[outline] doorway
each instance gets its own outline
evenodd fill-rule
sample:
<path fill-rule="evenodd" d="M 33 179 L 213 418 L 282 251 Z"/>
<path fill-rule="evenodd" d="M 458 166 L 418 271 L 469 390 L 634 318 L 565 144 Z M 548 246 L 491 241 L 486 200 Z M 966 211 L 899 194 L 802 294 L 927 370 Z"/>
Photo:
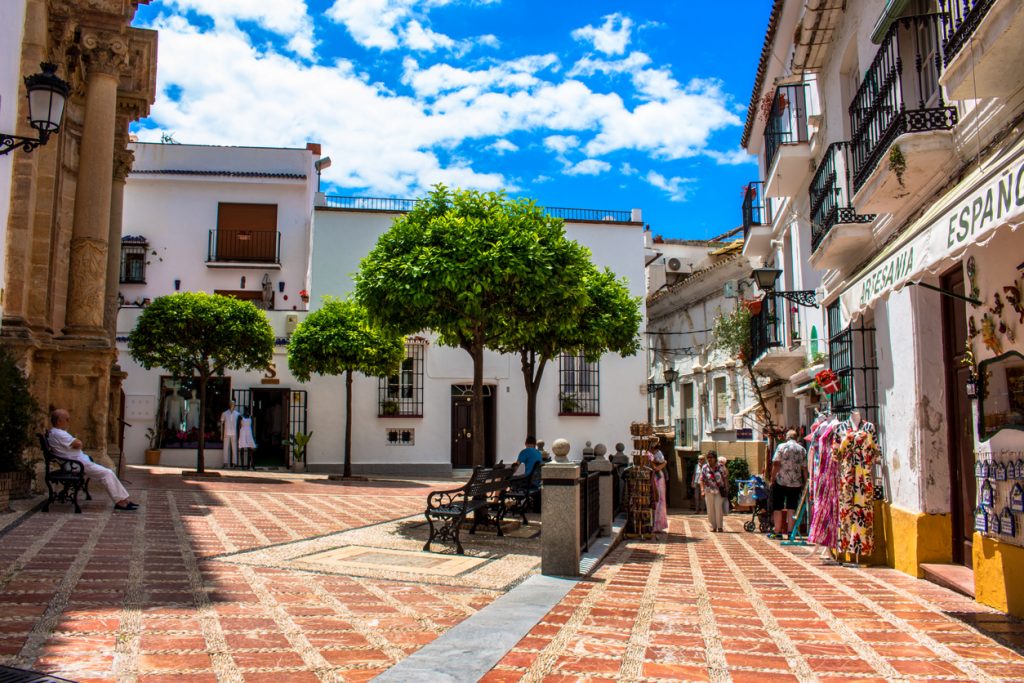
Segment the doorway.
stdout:
<path fill-rule="evenodd" d="M 452 384 L 452 420 L 451 433 L 452 437 L 451 458 L 452 469 L 469 469 L 477 465 L 493 466 L 495 462 L 495 401 L 493 385 L 483 385 L 484 425 L 484 435 L 474 435 L 472 428 L 472 385 Z M 484 463 L 474 463 L 472 458 L 474 438 L 484 438 Z"/>
<path fill-rule="evenodd" d="M 943 295 L 941 304 L 942 312 L 943 349 L 947 402 L 949 458 L 952 524 L 952 560 L 957 564 L 972 567 L 973 515 L 976 503 L 976 492 L 974 478 L 974 451 L 971 406 L 966 390 L 970 369 L 963 364 L 967 340 L 966 305 L 964 301 Z M 940 278 L 941 289 L 961 295 L 965 292 L 963 271 L 960 264 Z"/>
<path fill-rule="evenodd" d="M 289 412 L 289 398 L 290 390 L 278 388 L 269 389 L 253 388 L 251 392 L 251 408 L 253 437 L 257 446 L 253 453 L 253 464 L 256 467 L 275 468 L 288 466 Z"/>

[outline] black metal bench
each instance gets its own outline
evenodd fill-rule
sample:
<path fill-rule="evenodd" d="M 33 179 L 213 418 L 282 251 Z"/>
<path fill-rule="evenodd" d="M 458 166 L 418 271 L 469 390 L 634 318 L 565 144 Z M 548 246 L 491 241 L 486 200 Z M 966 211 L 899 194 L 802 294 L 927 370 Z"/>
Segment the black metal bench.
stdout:
<path fill-rule="evenodd" d="M 427 507 L 424 513 L 430 527 L 430 534 L 423 551 L 431 551 L 431 542 L 440 541 L 454 542 L 459 555 L 465 554 L 459 536 L 460 529 L 467 516 L 472 513 L 475 517 L 470 531 L 471 535 L 480 523 L 490 523 L 495 525 L 499 536 L 503 535 L 500 524 L 503 515 L 504 497 L 516 468 L 499 463 L 492 468 L 480 467 L 474 468 L 472 475 L 466 484 L 456 489 L 431 492 L 428 496 Z M 491 509 L 496 512 L 492 518 Z"/>
<path fill-rule="evenodd" d="M 527 512 L 536 509 L 536 501 L 541 491 L 542 463 L 537 463 L 530 472 L 521 476 L 513 477 L 508 488 L 504 494 L 502 503 L 504 507 L 501 512 L 502 516 L 515 515 L 520 516 L 523 524 L 528 525 Z"/>
<path fill-rule="evenodd" d="M 48 512 L 50 504 L 55 501 L 63 503 L 68 502 L 73 503 L 75 513 L 82 513 L 77 498 L 79 491 L 84 491 L 87 500 L 91 500 L 91 496 L 88 490 L 89 479 L 84 475 L 84 465 L 77 461 L 67 459 L 54 454 L 44 434 L 37 434 L 44 458 L 45 472 L 45 481 L 48 491 L 48 498 L 42 507 L 42 512 Z"/>

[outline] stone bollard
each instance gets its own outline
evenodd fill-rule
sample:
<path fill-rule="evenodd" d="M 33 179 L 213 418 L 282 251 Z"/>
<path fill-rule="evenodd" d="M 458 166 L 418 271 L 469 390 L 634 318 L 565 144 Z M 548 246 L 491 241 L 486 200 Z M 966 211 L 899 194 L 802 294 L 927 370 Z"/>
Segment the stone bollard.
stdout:
<path fill-rule="evenodd" d="M 598 519 L 600 528 L 599 536 L 607 536 L 611 534 L 613 519 L 613 481 L 614 467 L 611 462 L 603 458 L 596 458 L 588 464 L 588 471 L 599 473 L 599 515 Z"/>
<path fill-rule="evenodd" d="M 544 465 L 542 471 L 542 574 L 557 576 L 579 576 L 580 548 L 580 497 L 579 488 L 580 466 L 575 463 L 554 462 Z M 557 449 L 557 442 L 553 446 L 553 450 Z"/>

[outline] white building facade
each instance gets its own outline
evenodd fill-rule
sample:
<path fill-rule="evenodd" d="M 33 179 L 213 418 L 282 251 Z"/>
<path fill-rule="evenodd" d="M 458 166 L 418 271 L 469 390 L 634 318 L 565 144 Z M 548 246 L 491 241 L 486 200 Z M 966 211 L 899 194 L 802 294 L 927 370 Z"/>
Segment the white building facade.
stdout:
<path fill-rule="evenodd" d="M 1019 299 L 1024 236 L 1015 229 L 1024 221 L 1024 147 L 1021 118 L 1024 108 L 1024 4 L 1016 2 L 883 1 L 809 4 L 780 0 L 774 3 L 744 132 L 744 146 L 760 155 L 764 196 L 770 197 L 763 220 L 753 220 L 745 249 L 784 270 L 784 286 L 814 290 L 824 306 L 828 361 L 842 388 L 828 400 L 840 416 L 855 410 L 877 425 L 881 444 L 875 526 L 880 560 L 918 577 L 936 563 L 973 567 L 972 592 L 978 600 L 1015 614 L 1024 614 L 1024 590 L 1010 577 L 1024 568 L 1024 538 L 1013 481 L 996 477 L 997 466 L 1024 457 L 1023 395 L 1015 388 L 1021 367 L 1022 335 Z M 786 235 L 804 250 L 799 258 L 779 260 L 770 247 Z"/>
<path fill-rule="evenodd" d="M 470 426 L 472 362 L 465 350 L 440 346 L 428 331 L 408 340 L 407 360 L 400 375 L 390 378 L 355 377 L 353 405 L 353 472 L 446 476 L 453 470 L 469 467 L 473 439 L 484 438 L 486 462 L 514 461 L 526 436 L 526 394 L 518 356 L 484 352 L 485 435 L 473 435 Z M 585 363 L 581 357 L 565 356 L 547 364 L 538 394 L 537 437 L 550 444 L 557 438 L 567 438 L 573 447 L 569 457 L 579 459 L 587 441 L 612 445 L 627 440 L 630 422 L 644 418 L 644 357 L 639 354 L 625 358 L 606 353 L 597 363 Z M 325 296 L 345 297 L 351 294 L 359 263 L 399 214 L 412 208 L 413 200 L 327 197 L 316 208 L 311 256 L 311 309 Z M 567 236 L 591 249 L 593 262 L 627 279 L 633 296 L 644 296 L 643 226 L 638 211 L 551 210 L 552 215 L 564 217 Z M 321 378 L 310 404 L 310 423 L 318 432 L 311 445 L 310 469 L 338 470 L 342 456 L 344 400 L 342 378 Z M 321 400 L 320 384 L 330 398 Z"/>
<path fill-rule="evenodd" d="M 151 427 L 160 430 L 161 465 L 195 466 L 200 404 L 195 398 L 196 382 L 171 378 L 162 370 L 145 371 L 131 359 L 125 342 L 144 306 L 154 298 L 180 291 L 219 293 L 245 299 L 266 310 L 277 337 L 271 370 L 266 373 L 240 373 L 211 381 L 206 409 L 206 466 L 223 466 L 219 420 L 231 400 L 252 414 L 257 447 L 252 455 L 257 466 L 282 467 L 289 466 L 288 434 L 306 430 L 308 387 L 299 385 L 288 372 L 285 344 L 289 333 L 305 314 L 312 212 L 316 188 L 315 162 L 319 159 L 319 145 L 311 144 L 305 149 L 244 148 L 169 144 L 133 143 L 135 162 L 126 184 L 119 291 L 121 302 L 117 330 L 120 367 L 128 374 L 125 383 L 125 456 L 128 463 L 141 463 L 148 442 L 144 432 Z"/>

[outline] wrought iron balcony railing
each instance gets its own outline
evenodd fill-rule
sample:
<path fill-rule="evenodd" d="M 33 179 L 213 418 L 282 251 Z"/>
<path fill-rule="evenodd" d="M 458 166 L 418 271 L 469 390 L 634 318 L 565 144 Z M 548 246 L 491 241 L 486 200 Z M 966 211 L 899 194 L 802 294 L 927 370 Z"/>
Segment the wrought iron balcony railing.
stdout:
<path fill-rule="evenodd" d="M 816 250 L 833 226 L 840 223 L 871 223 L 876 216 L 872 214 L 862 215 L 857 213 L 852 203 L 850 168 L 850 145 L 848 141 L 833 142 L 826 150 L 821 162 L 816 170 L 809 189 L 811 217 L 811 238 L 812 250 Z"/>
<path fill-rule="evenodd" d="M 798 305 L 787 300 L 782 294 L 769 293 L 763 298 L 760 311 L 752 315 L 750 324 L 752 360 L 756 361 L 770 350 L 778 348 L 787 349 L 795 348 L 802 343 L 799 337 L 800 325 L 800 310 Z"/>
<path fill-rule="evenodd" d="M 743 197 L 742 208 L 744 241 L 748 238 L 749 230 L 753 227 L 769 226 L 772 220 L 770 204 L 763 194 L 764 185 L 763 181 L 754 181 L 745 186 L 743 190 Z"/>
<path fill-rule="evenodd" d="M 778 86 L 774 95 L 764 132 L 765 170 L 771 169 L 777 152 L 782 145 L 808 142 L 807 109 L 807 101 L 808 83 Z"/>
<path fill-rule="evenodd" d="M 905 133 L 950 129 L 958 122 L 956 107 L 946 107 L 938 81 L 941 67 L 940 26 L 943 14 L 927 14 L 897 19 L 889 29 L 849 108 L 852 134 L 851 151 L 855 192 L 861 188 L 896 138 Z"/>
<path fill-rule="evenodd" d="M 218 229 L 209 231 L 207 263 L 220 262 L 280 263 L 280 232 L 259 230 L 224 230 Z"/>
<path fill-rule="evenodd" d="M 970 39 L 996 0 L 939 0 L 939 6 L 942 13 L 943 31 L 943 38 L 942 42 L 944 65 L 948 66 L 950 62 Z"/>
<path fill-rule="evenodd" d="M 324 204 L 327 208 L 402 213 L 411 211 L 421 199 L 382 198 L 343 196 L 324 196 Z M 541 207 L 546 215 L 568 221 L 591 222 L 618 222 L 625 223 L 632 222 L 632 211 L 626 210 L 591 209 L 556 207 Z"/>

